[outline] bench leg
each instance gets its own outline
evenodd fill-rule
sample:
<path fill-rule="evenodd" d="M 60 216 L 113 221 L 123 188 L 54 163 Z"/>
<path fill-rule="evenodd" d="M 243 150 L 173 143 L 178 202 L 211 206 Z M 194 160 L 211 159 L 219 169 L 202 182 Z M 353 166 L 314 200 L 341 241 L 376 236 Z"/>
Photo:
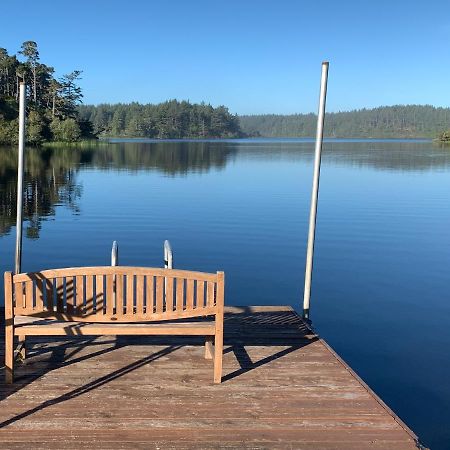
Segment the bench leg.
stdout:
<path fill-rule="evenodd" d="M 211 360 L 213 357 L 214 352 L 213 349 L 213 343 L 214 337 L 212 336 L 207 336 L 205 340 L 205 359 Z"/>
<path fill-rule="evenodd" d="M 26 358 L 26 339 L 25 335 L 20 335 L 18 336 L 19 346 L 19 352 L 18 354 L 22 360 L 25 360 Z"/>
<path fill-rule="evenodd" d="M 214 350 L 214 383 L 221 383 L 222 375 L 222 369 L 223 347 L 223 327 L 220 327 L 220 329 L 216 329 L 215 341 Z"/>
<path fill-rule="evenodd" d="M 9 384 L 13 383 L 14 379 L 14 332 L 13 325 L 7 323 L 5 327 L 5 382 Z M 11 319 L 7 319 L 7 322 L 13 320 Z"/>

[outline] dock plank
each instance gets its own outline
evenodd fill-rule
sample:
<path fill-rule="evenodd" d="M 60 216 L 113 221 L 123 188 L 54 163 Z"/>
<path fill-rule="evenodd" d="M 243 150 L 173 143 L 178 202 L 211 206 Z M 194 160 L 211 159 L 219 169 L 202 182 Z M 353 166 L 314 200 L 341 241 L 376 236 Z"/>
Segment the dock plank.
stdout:
<path fill-rule="evenodd" d="M 226 309 L 223 383 L 215 386 L 211 381 L 211 361 L 204 359 L 204 341 L 201 337 L 163 336 L 127 336 L 29 337 L 27 360 L 17 366 L 15 385 L 5 385 L 0 373 L 0 448 L 15 449 L 28 448 L 31 441 L 34 449 L 86 448 L 107 449 L 144 448 L 172 448 L 183 449 L 204 448 L 355 449 L 394 449 L 403 450 L 417 448 L 415 436 L 328 346 L 290 307 L 232 307 Z M 1 358 L 4 352 L 3 338 L 0 344 Z"/>

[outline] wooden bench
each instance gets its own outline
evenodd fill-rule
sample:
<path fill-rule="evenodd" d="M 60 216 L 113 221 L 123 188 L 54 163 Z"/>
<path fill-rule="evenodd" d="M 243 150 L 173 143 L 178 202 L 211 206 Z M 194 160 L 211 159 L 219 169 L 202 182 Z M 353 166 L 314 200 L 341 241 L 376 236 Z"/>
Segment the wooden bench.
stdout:
<path fill-rule="evenodd" d="M 224 272 L 213 274 L 179 270 L 115 266 L 102 267 L 85 267 L 45 270 L 40 272 L 19 274 L 5 273 L 5 345 L 6 383 L 12 383 L 14 379 L 14 336 L 18 336 L 20 346 L 19 353 L 25 358 L 25 336 L 61 335 L 66 336 L 95 335 L 193 335 L 205 337 L 205 359 L 214 359 L 214 383 L 220 383 L 222 371 L 224 297 Z M 208 316 L 213 320 L 204 320 Z"/>

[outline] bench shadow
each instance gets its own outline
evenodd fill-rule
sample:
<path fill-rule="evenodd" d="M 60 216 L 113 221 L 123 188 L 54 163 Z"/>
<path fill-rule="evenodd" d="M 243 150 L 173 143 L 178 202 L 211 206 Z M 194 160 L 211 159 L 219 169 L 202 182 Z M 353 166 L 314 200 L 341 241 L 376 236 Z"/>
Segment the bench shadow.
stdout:
<path fill-rule="evenodd" d="M 235 307 L 232 312 L 225 314 L 224 324 L 225 334 L 225 342 L 228 346 L 223 353 L 233 352 L 240 366 L 238 370 L 225 374 L 222 378 L 222 382 L 227 382 L 243 374 L 272 362 L 315 342 L 318 338 L 309 325 L 297 314 L 290 309 L 267 311 L 259 311 L 252 307 Z M 276 347 L 287 347 L 271 354 L 257 361 L 252 360 L 246 349 L 250 346 L 263 346 L 267 348 Z"/>
<path fill-rule="evenodd" d="M 252 361 L 244 346 L 239 344 L 231 347 L 228 350 L 233 352 L 241 368 L 233 372 L 229 373 L 222 377 L 222 382 L 226 382 L 246 373 L 283 357 L 304 347 L 317 340 L 317 338 L 313 338 L 308 342 L 300 344 L 294 344 L 285 349 L 282 350 L 268 356 L 255 362 Z"/>

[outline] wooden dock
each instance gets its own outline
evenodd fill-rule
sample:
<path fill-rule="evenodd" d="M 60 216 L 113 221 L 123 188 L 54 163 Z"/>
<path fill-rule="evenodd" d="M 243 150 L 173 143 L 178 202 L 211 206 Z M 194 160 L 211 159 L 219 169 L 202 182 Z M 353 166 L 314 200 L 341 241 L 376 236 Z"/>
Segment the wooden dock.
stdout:
<path fill-rule="evenodd" d="M 212 384 L 211 363 L 203 358 L 204 342 L 196 337 L 126 337 L 30 338 L 27 361 L 17 366 L 15 385 L 5 385 L 0 373 L 0 449 L 60 449 L 199 448 L 356 449 L 416 449 L 417 438 L 355 374 L 322 339 L 315 335 L 291 307 L 231 307 L 226 310 L 223 384 Z"/>

